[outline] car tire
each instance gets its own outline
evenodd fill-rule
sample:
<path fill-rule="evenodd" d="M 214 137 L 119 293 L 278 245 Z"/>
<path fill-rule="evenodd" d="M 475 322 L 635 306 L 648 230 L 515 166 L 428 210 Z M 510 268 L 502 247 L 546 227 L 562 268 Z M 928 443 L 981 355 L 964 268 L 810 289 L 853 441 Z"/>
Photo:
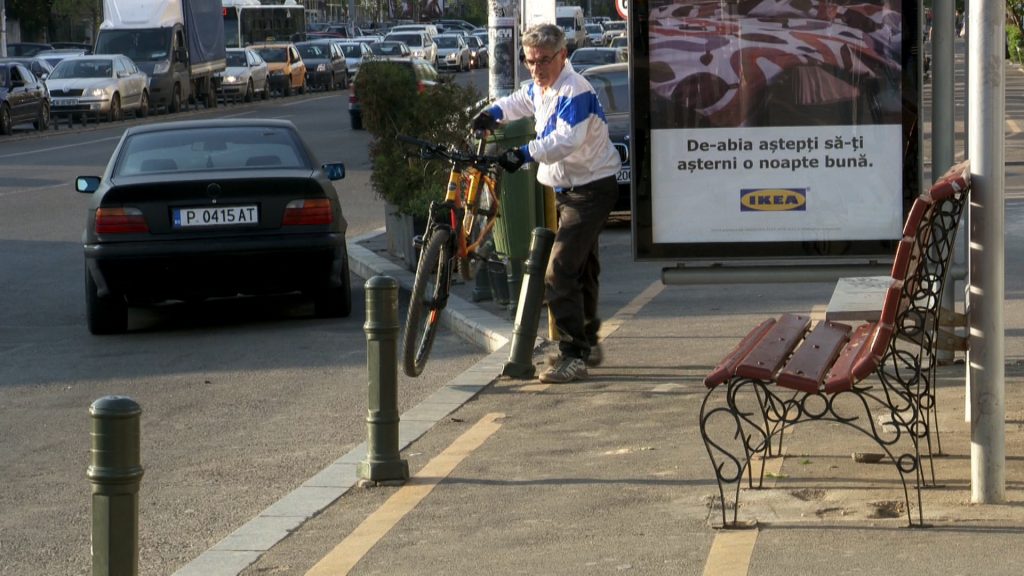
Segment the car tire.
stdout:
<path fill-rule="evenodd" d="M 332 74 L 329 79 L 325 86 L 325 91 L 333 91 L 336 89 L 337 85 L 335 76 Z"/>
<path fill-rule="evenodd" d="M 140 105 L 136 113 L 136 118 L 146 118 L 149 113 L 149 99 L 148 92 L 144 91 L 142 94 Z"/>
<path fill-rule="evenodd" d="M 283 97 L 290 97 L 292 94 L 292 86 L 289 78 L 285 83 L 282 93 Z"/>
<path fill-rule="evenodd" d="M 93 335 L 117 334 L 127 332 L 127 304 L 123 296 L 113 294 L 102 297 L 98 294 L 99 289 L 87 268 L 85 274 L 86 310 L 88 329 Z"/>
<path fill-rule="evenodd" d="M 49 104 L 44 100 L 41 104 L 37 119 L 33 122 L 34 126 L 37 131 L 44 131 L 50 128 L 51 117 Z"/>
<path fill-rule="evenodd" d="M 10 135 L 13 131 L 13 125 L 11 112 L 9 107 L 6 103 L 1 105 L 0 106 L 0 134 L 5 135 Z"/>
<path fill-rule="evenodd" d="M 254 97 L 254 88 L 252 80 L 250 79 L 247 84 L 246 91 L 244 98 L 244 102 L 248 103 L 253 101 Z"/>
<path fill-rule="evenodd" d="M 348 76 L 347 72 L 343 74 L 342 73 L 341 81 L 339 85 L 339 89 L 343 90 L 348 88 L 349 79 Z"/>
<path fill-rule="evenodd" d="M 360 113 L 359 115 L 350 113 L 350 117 L 351 127 L 354 130 L 363 130 L 363 124 L 362 119 Z"/>
<path fill-rule="evenodd" d="M 261 94 L 261 99 L 264 100 L 268 100 L 270 96 L 270 88 L 269 83 L 270 82 L 266 83 L 263 90 Z"/>
<path fill-rule="evenodd" d="M 181 91 L 180 85 L 175 84 L 173 91 L 172 97 L 167 109 L 168 113 L 176 114 L 180 112 L 182 108 L 182 104 Z"/>
<path fill-rule="evenodd" d="M 344 263 L 340 274 L 341 286 L 332 286 L 329 279 L 327 286 L 319 291 L 314 296 L 314 314 L 320 318 L 341 318 L 350 316 L 352 309 L 351 278 L 350 278 L 347 254 L 343 254 Z"/>
<path fill-rule="evenodd" d="M 298 94 L 301 95 L 305 95 L 307 86 L 304 78 L 298 89 Z"/>
<path fill-rule="evenodd" d="M 112 97 L 110 102 L 110 106 L 108 114 L 108 121 L 115 122 L 122 120 L 121 100 L 119 94 L 115 93 Z"/>

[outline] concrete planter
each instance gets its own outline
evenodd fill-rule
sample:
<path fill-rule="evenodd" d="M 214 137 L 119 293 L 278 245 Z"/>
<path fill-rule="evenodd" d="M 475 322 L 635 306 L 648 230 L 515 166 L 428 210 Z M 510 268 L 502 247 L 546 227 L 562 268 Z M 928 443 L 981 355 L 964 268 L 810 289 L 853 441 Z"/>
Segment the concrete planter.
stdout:
<path fill-rule="evenodd" d="M 404 262 L 407 269 L 411 271 L 415 271 L 418 259 L 418 251 L 413 244 L 413 238 L 425 231 L 427 221 L 407 214 L 400 213 L 395 205 L 388 203 L 385 206 L 386 248 L 391 256 L 398 258 Z"/>

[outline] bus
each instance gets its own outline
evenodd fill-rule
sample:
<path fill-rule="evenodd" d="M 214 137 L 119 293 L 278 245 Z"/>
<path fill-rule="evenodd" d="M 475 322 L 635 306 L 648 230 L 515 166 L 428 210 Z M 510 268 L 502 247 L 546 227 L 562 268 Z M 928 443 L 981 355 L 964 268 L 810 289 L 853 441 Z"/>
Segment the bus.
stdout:
<path fill-rule="evenodd" d="M 226 44 L 226 48 L 237 48 L 256 43 L 271 41 L 300 41 L 305 39 L 306 29 L 305 19 L 306 15 L 305 8 L 293 0 L 288 0 L 282 4 L 262 4 L 257 0 L 223 0 L 223 12 Z"/>

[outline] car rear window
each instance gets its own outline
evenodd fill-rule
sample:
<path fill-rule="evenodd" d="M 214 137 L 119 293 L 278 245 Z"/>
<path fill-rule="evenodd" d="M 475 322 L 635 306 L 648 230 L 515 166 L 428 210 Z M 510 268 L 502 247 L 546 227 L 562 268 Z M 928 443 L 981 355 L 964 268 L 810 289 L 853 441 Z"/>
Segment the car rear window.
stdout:
<path fill-rule="evenodd" d="M 128 135 L 122 147 L 112 176 L 131 176 L 154 173 L 179 173 L 224 170 L 254 170 L 287 168 L 312 169 L 311 162 L 299 144 L 292 129 L 278 127 L 219 127 L 176 129 Z"/>

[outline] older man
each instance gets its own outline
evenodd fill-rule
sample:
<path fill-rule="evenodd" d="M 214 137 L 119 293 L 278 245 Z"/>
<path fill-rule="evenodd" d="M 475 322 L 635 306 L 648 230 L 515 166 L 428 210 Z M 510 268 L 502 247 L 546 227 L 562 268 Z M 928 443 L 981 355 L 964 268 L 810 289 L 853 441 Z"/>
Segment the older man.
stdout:
<path fill-rule="evenodd" d="M 615 176 L 622 163 L 610 140 L 604 112 L 590 83 L 566 64 L 566 39 L 561 28 L 550 23 L 529 28 L 522 37 L 526 65 L 534 81 L 518 91 L 497 101 L 474 119 L 473 128 L 492 130 L 501 122 L 534 116 L 537 138 L 529 143 L 504 151 L 501 164 L 506 171 L 514 172 L 527 162 L 538 162 L 538 182 L 555 188 L 559 225 L 545 277 L 547 299 L 559 332 L 559 356 L 539 378 L 544 382 L 569 382 L 587 377 L 587 366 L 600 364 L 598 301 L 599 277 L 598 242 L 599 234 L 616 201 L 618 190 Z"/>

